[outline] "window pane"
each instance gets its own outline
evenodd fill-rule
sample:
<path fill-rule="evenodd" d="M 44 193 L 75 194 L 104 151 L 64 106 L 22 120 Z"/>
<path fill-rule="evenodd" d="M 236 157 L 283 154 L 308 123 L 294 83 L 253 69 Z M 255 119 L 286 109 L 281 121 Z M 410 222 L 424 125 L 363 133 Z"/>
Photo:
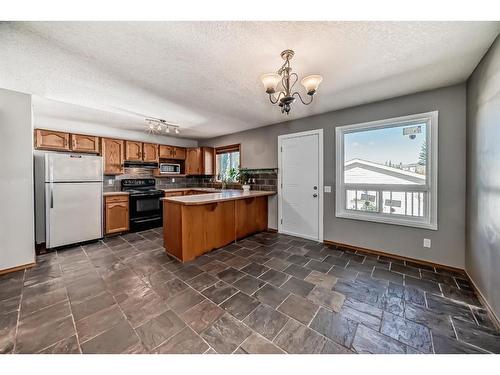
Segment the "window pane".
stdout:
<path fill-rule="evenodd" d="M 238 170 L 240 165 L 240 152 L 232 152 L 230 153 L 217 154 L 216 158 L 217 178 L 219 181 L 223 179 L 227 180 L 227 177 L 231 169 L 235 169 Z"/>
<path fill-rule="evenodd" d="M 346 209 L 362 211 L 378 212 L 378 199 L 376 191 L 356 190 L 346 190 Z"/>
<path fill-rule="evenodd" d="M 346 209 L 352 210 L 356 210 L 356 191 L 354 190 L 347 190 L 346 193 Z"/>
<path fill-rule="evenodd" d="M 359 184 L 386 184 L 423 185 L 426 181 L 426 164 L 427 158 L 426 135 L 427 123 L 418 123 L 409 125 L 388 127 L 375 129 L 364 129 L 344 134 L 344 183 Z"/>
<path fill-rule="evenodd" d="M 383 213 L 397 215 L 402 215 L 418 217 L 424 217 L 424 192 L 406 192 L 384 191 L 382 192 L 383 202 Z"/>

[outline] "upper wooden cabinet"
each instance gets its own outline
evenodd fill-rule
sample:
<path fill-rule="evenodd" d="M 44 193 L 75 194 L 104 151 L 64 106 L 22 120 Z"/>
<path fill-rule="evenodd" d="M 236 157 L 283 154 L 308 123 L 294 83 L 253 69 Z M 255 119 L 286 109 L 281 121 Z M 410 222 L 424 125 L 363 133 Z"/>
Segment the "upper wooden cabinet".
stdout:
<path fill-rule="evenodd" d="M 186 158 L 186 148 L 180 147 L 173 147 L 174 149 L 174 157 L 172 158 L 179 160 L 185 160 Z"/>
<path fill-rule="evenodd" d="M 167 159 L 171 159 L 173 155 L 173 146 L 164 145 L 160 145 L 159 148 L 159 157 L 162 158 Z"/>
<path fill-rule="evenodd" d="M 186 154 L 186 174 L 191 175 L 214 175 L 214 149 L 209 147 L 198 147 L 196 148 L 188 148 Z"/>
<path fill-rule="evenodd" d="M 143 143 L 143 161 L 148 162 L 158 162 L 159 160 L 159 148 L 157 144 L 145 143 Z"/>
<path fill-rule="evenodd" d="M 95 153 L 99 153 L 99 137 L 86 135 L 71 134 L 71 150 L 77 152 Z"/>
<path fill-rule="evenodd" d="M 159 148 L 159 157 L 165 159 L 185 160 L 186 158 L 186 149 L 182 147 L 171 146 L 165 145 L 160 145 Z"/>
<path fill-rule="evenodd" d="M 125 160 L 132 161 L 142 161 L 142 142 L 132 141 L 125 141 Z"/>
<path fill-rule="evenodd" d="M 36 129 L 35 132 L 35 148 L 39 149 L 61 151 L 70 151 L 70 134 L 62 132 L 48 130 Z"/>
<path fill-rule="evenodd" d="M 104 166 L 104 175 L 115 175 L 123 173 L 124 147 L 124 141 L 115 139 L 106 138 L 102 138 L 102 145 L 101 147 Z"/>
<path fill-rule="evenodd" d="M 203 169 L 202 174 L 207 175 L 215 175 L 215 150 L 214 148 L 206 147 L 202 147 L 203 159 Z"/>

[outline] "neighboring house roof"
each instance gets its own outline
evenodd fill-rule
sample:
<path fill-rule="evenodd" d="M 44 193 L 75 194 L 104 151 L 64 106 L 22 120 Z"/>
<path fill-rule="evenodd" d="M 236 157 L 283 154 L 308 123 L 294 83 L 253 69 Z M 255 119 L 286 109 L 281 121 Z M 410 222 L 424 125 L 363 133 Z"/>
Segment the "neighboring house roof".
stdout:
<path fill-rule="evenodd" d="M 425 184 L 425 175 L 412 172 L 360 159 L 353 159 L 345 162 L 345 183 L 360 184 Z"/>

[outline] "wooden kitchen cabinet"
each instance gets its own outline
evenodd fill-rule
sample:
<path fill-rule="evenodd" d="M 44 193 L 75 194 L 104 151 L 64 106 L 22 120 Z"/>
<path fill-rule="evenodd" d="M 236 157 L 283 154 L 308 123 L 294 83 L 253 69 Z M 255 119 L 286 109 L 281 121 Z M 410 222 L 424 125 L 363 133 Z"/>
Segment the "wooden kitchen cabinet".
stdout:
<path fill-rule="evenodd" d="M 186 175 L 212 175 L 215 173 L 214 162 L 214 149 L 209 147 L 199 147 L 195 148 L 188 148 L 186 152 Z"/>
<path fill-rule="evenodd" d="M 163 159 L 185 160 L 186 158 L 186 149 L 182 147 L 171 146 L 167 145 L 160 145 L 159 148 L 159 157 Z"/>
<path fill-rule="evenodd" d="M 164 145 L 160 145 L 159 148 L 159 157 L 163 159 L 171 159 L 173 155 L 173 146 Z"/>
<path fill-rule="evenodd" d="M 105 226 L 105 235 L 111 234 L 125 232 L 129 230 L 129 199 L 128 195 L 112 195 L 110 196 L 105 196 L 104 218 Z"/>
<path fill-rule="evenodd" d="M 95 136 L 83 135 L 75 134 L 71 134 L 71 150 L 75 152 L 92 153 L 99 153 L 99 137 Z"/>
<path fill-rule="evenodd" d="M 186 158 L 186 148 L 180 147 L 173 147 L 174 154 L 173 155 L 173 159 L 180 160 L 185 160 Z"/>
<path fill-rule="evenodd" d="M 130 161 L 142 161 L 142 142 L 132 141 L 125 141 L 125 160 Z"/>
<path fill-rule="evenodd" d="M 143 158 L 142 160 L 146 162 L 158 162 L 159 160 L 159 148 L 157 144 L 145 143 L 143 143 Z"/>
<path fill-rule="evenodd" d="M 48 130 L 36 129 L 35 132 L 35 148 L 44 150 L 65 151 L 70 151 L 70 134 L 68 133 Z"/>
<path fill-rule="evenodd" d="M 115 175 L 123 173 L 124 147 L 125 142 L 122 140 L 113 139 L 109 138 L 102 138 L 101 147 L 104 166 L 104 175 Z"/>

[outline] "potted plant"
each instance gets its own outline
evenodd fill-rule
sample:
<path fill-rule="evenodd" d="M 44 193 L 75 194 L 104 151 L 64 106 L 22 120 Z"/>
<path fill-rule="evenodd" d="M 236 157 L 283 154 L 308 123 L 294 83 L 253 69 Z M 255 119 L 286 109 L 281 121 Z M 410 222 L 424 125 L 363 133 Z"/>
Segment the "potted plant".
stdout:
<path fill-rule="evenodd" d="M 238 180 L 242 186 L 244 192 L 248 192 L 250 189 L 249 181 L 250 179 L 250 175 L 248 171 L 243 170 L 239 170 L 238 175 Z"/>

